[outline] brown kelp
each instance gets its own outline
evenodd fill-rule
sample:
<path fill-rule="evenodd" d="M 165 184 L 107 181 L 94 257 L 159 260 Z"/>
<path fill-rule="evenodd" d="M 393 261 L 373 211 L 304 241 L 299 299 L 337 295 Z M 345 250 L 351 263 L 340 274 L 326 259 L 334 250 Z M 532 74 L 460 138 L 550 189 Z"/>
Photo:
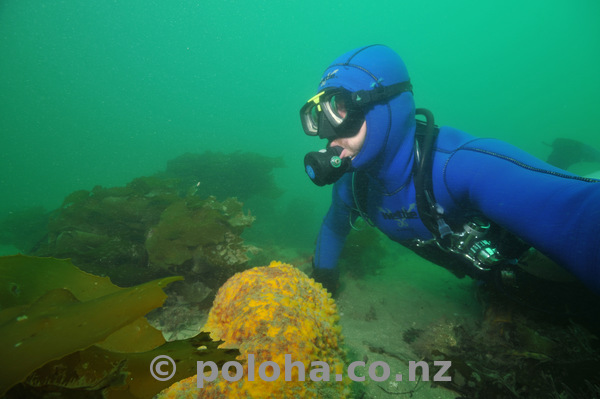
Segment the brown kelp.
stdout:
<path fill-rule="evenodd" d="M 110 276 L 112 280 L 121 285 L 130 285 L 175 273 L 202 279 L 203 283 L 215 288 L 243 266 L 247 260 L 246 253 L 255 249 L 245 245 L 240 237 L 243 231 L 252 224 L 254 217 L 243 212 L 241 203 L 234 197 L 247 198 L 257 195 L 274 197 L 282 191 L 274 184 L 271 170 L 281 165 L 281 160 L 250 153 L 226 154 L 207 152 L 203 154 L 187 154 L 170 161 L 166 171 L 147 177 L 136 178 L 123 187 L 106 188 L 97 186 L 90 190 L 79 190 L 66 197 L 61 207 L 51 214 L 46 238 L 30 253 L 39 256 L 68 257 L 79 267 L 94 274 Z"/>
<path fill-rule="evenodd" d="M 1 220 L 0 244 L 16 246 L 23 254 L 72 258 L 75 264 L 92 273 L 109 276 L 119 285 L 130 285 L 167 275 L 164 262 L 154 265 L 148 254 L 146 243 L 156 244 L 155 239 L 147 241 L 160 221 L 163 231 L 169 223 L 167 215 L 161 214 L 173 205 L 168 213 L 180 216 L 182 200 L 196 218 L 207 217 L 200 224 L 206 235 L 214 231 L 223 241 L 219 243 L 213 242 L 217 252 L 224 253 L 231 263 L 234 255 L 242 262 L 244 249 L 238 235 L 251 224 L 252 218 L 241 213 L 241 203 L 235 206 L 233 197 L 243 201 L 255 197 L 275 199 L 283 192 L 274 182 L 273 170 L 283 166 L 283 160 L 248 152 L 224 153 L 208 151 L 200 154 L 185 154 L 168 162 L 166 169 L 151 176 L 137 178 L 122 187 L 95 187 L 90 190 L 78 190 L 68 195 L 58 209 L 48 212 L 40 207 L 11 212 Z M 206 206 L 214 208 L 214 212 L 198 212 L 202 200 L 206 200 Z M 203 259 L 219 263 L 212 254 L 215 250 L 204 251 Z M 221 224 L 231 223 L 231 228 L 224 235 Z M 211 265 L 201 265 L 195 260 L 193 266 L 208 269 Z M 152 259 L 161 256 L 155 252 Z"/>
<path fill-rule="evenodd" d="M 52 393 L 68 395 L 68 390 L 87 391 L 91 397 L 95 393 L 110 397 L 117 395 L 122 398 L 147 398 L 169 385 L 152 379 L 148 372 L 148 365 L 157 354 L 168 354 L 179 362 L 178 371 L 183 378 L 195 374 L 195 361 L 200 357 L 222 361 L 234 359 L 235 353 L 218 351 L 215 344 L 205 335 L 199 335 L 189 340 L 167 343 L 159 332 L 149 325 L 143 316 L 150 311 L 161 306 L 166 297 L 163 288 L 168 284 L 182 278 L 177 276 L 169 277 L 128 288 L 123 288 L 113 285 L 108 278 L 95 276 L 81 271 L 67 260 L 16 255 L 0 258 L 0 337 L 0 352 L 5 360 L 0 367 L 0 394 L 10 389 L 6 397 L 34 397 Z M 203 352 L 196 349 L 201 345 L 207 347 Z"/>

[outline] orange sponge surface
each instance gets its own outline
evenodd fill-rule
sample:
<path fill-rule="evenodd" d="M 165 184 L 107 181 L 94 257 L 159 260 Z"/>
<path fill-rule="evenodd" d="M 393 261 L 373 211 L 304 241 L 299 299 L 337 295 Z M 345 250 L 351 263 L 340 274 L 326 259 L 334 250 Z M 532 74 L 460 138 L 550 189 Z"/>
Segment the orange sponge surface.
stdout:
<path fill-rule="evenodd" d="M 233 382 L 226 381 L 221 374 L 212 382 L 204 382 L 204 388 L 196 388 L 197 376 L 180 381 L 161 393 L 160 398 L 301 398 L 345 397 L 348 393 L 348 382 L 337 382 L 335 376 L 343 371 L 345 356 L 342 347 L 342 339 L 335 302 L 322 286 L 291 265 L 274 261 L 268 266 L 254 268 L 234 275 L 220 288 L 203 330 L 210 332 L 212 339 L 225 341 L 220 348 L 238 348 L 241 354 L 238 360 L 243 366 L 244 375 L 239 381 Z M 276 362 L 281 372 L 275 381 L 263 381 L 259 376 L 259 366 L 266 361 Z M 299 381 L 298 367 L 292 367 L 291 381 L 284 381 L 285 354 L 291 355 L 291 362 L 302 362 L 305 370 L 304 381 Z M 311 369 L 317 378 L 326 377 L 321 364 L 310 366 L 313 361 L 327 362 L 330 381 L 311 381 Z M 253 369 L 254 381 L 248 381 L 248 355 L 254 355 Z M 271 366 L 263 368 L 263 373 L 270 377 L 275 372 Z M 230 367 L 229 375 L 235 375 L 237 369 Z"/>

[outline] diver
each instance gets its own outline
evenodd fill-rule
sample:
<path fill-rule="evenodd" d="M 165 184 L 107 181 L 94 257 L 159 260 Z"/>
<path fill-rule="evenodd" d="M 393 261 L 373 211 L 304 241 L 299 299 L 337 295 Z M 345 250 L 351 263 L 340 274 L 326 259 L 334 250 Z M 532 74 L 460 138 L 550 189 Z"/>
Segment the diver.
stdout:
<path fill-rule="evenodd" d="M 557 264 L 582 282 L 593 292 L 600 293 L 600 180 L 581 177 L 545 162 L 503 141 L 489 138 L 478 138 L 452 127 L 436 127 L 431 111 L 415 108 L 412 85 L 405 64 L 394 51 L 384 45 L 372 45 L 352 50 L 337 58 L 323 73 L 315 96 L 309 99 L 299 112 L 305 134 L 327 140 L 326 149 L 308 153 L 304 160 L 306 174 L 318 186 L 333 184 L 332 202 L 319 231 L 313 262 L 313 277 L 335 295 L 339 277 L 337 265 L 346 237 L 359 216 L 389 237 L 432 262 L 447 268 L 459 277 L 470 276 L 476 279 L 496 281 L 506 285 L 519 284 L 521 266 L 531 264 Z"/>

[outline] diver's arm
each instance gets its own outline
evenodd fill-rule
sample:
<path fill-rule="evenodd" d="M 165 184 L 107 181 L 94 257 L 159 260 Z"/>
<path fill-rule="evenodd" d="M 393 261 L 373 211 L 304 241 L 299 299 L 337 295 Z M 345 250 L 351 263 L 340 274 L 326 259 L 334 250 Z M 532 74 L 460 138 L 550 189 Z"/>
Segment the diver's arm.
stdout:
<path fill-rule="evenodd" d="M 509 144 L 496 140 L 480 139 L 467 144 L 450 156 L 444 171 L 444 183 L 455 204 L 477 209 L 489 218 L 519 237 L 572 273 L 594 290 L 600 293 L 600 183 L 584 179 L 546 163 Z"/>
<path fill-rule="evenodd" d="M 313 264 L 312 277 L 319 282 L 334 296 L 336 296 L 340 273 L 337 267 L 337 262 L 344 245 L 345 237 L 333 231 L 324 223 L 321 227 L 317 242 Z"/>
<path fill-rule="evenodd" d="M 334 295 L 339 276 L 339 272 L 337 264 L 350 228 L 349 220 L 350 216 L 350 209 L 341 199 L 339 192 L 339 186 L 337 183 L 333 190 L 333 196 L 332 203 L 320 229 L 316 244 L 315 254 L 313 262 L 313 276 L 317 281 L 322 283 Z"/>

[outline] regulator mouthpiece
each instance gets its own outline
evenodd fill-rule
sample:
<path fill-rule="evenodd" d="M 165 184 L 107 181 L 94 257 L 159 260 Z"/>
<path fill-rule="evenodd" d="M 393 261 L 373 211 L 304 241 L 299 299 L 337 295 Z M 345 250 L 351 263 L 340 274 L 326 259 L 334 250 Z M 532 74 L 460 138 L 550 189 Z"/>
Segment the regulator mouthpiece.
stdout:
<path fill-rule="evenodd" d="M 344 158 L 340 158 L 343 148 L 338 146 L 334 146 L 318 151 L 310 152 L 304 157 L 305 170 L 310 179 L 318 186 L 322 186 L 336 182 L 343 174 L 350 170 L 351 166 L 351 161 L 349 157 Z"/>

